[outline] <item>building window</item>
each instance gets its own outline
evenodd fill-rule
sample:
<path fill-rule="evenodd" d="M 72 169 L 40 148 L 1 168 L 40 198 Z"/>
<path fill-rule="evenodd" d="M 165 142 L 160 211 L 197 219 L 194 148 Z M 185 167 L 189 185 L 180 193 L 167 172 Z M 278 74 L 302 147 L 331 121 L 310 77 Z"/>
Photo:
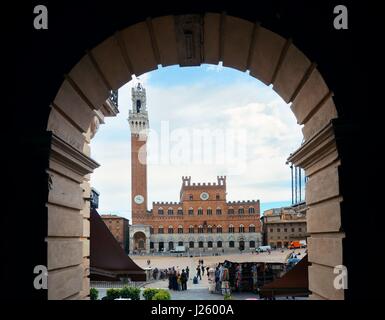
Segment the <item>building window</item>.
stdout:
<path fill-rule="evenodd" d="M 280 232 L 280 228 L 277 228 L 277 232 Z"/>
<path fill-rule="evenodd" d="M 173 250 L 174 248 L 174 244 L 171 240 L 168 244 L 169 246 L 169 250 Z"/>
<path fill-rule="evenodd" d="M 194 248 L 194 243 L 195 242 L 191 241 L 189 243 L 189 248 Z"/>
<path fill-rule="evenodd" d="M 172 226 L 169 226 L 168 228 L 168 232 L 169 234 L 173 234 L 174 232 L 172 231 L 174 231 Z"/>
<path fill-rule="evenodd" d="M 229 208 L 228 210 L 228 214 L 234 214 L 234 209 L 233 208 Z"/>
<path fill-rule="evenodd" d="M 168 208 L 168 215 L 173 215 L 174 213 L 174 212 L 172 208 Z"/>
<path fill-rule="evenodd" d="M 217 208 L 216 211 L 216 212 L 217 215 L 221 215 L 222 213 L 222 212 L 221 208 Z"/>
<path fill-rule="evenodd" d="M 189 208 L 188 213 L 190 215 L 194 215 L 194 212 L 193 208 Z"/>
<path fill-rule="evenodd" d="M 250 241 L 249 244 L 250 249 L 251 248 L 255 248 L 255 241 Z"/>
<path fill-rule="evenodd" d="M 302 228 L 298 228 L 298 232 L 302 232 Z"/>
<path fill-rule="evenodd" d="M 205 247 L 203 245 L 203 241 L 199 241 L 198 243 L 198 247 L 201 248 Z"/>
<path fill-rule="evenodd" d="M 213 230 L 211 225 L 210 224 L 207 228 L 207 233 L 212 233 L 213 231 Z"/>
<path fill-rule="evenodd" d="M 177 214 L 179 215 L 183 215 L 183 209 L 182 208 L 178 208 Z"/>
<path fill-rule="evenodd" d="M 240 214 L 244 214 L 244 208 L 242 207 L 241 206 L 238 210 L 239 215 Z"/>
<path fill-rule="evenodd" d="M 189 195 L 189 200 L 193 200 L 193 195 Z"/>
<path fill-rule="evenodd" d="M 229 246 L 230 248 L 234 248 L 235 246 L 235 245 L 234 241 L 229 241 Z"/>
<path fill-rule="evenodd" d="M 228 229 L 229 234 L 230 233 L 234 233 L 234 226 L 232 225 L 230 225 Z"/>
<path fill-rule="evenodd" d="M 207 210 L 207 215 L 212 215 L 212 210 L 213 209 L 209 208 Z"/>
<path fill-rule="evenodd" d="M 164 232 L 164 230 L 162 226 L 161 225 L 158 229 L 158 234 L 163 234 Z"/>
<path fill-rule="evenodd" d="M 212 241 L 208 241 L 207 246 L 209 247 L 207 248 L 212 248 L 213 246 L 213 242 Z"/>
<path fill-rule="evenodd" d="M 198 233 L 203 233 L 204 229 L 203 231 L 203 226 L 200 225 L 198 228 Z"/>
<path fill-rule="evenodd" d="M 178 234 L 183 234 L 183 226 L 178 226 Z"/>
<path fill-rule="evenodd" d="M 150 249 L 154 249 L 154 242 L 150 242 Z"/>
<path fill-rule="evenodd" d="M 284 232 L 287 232 L 287 228 L 284 228 Z"/>
<path fill-rule="evenodd" d="M 222 233 L 222 227 L 221 226 L 217 226 L 217 233 Z"/>
<path fill-rule="evenodd" d="M 241 225 L 239 227 L 239 233 L 244 233 L 244 227 L 245 226 Z"/>
<path fill-rule="evenodd" d="M 217 241 L 217 246 L 218 248 L 222 248 L 222 241 Z"/>
<path fill-rule="evenodd" d="M 218 193 L 216 196 L 216 200 L 220 200 L 220 195 Z"/>
<path fill-rule="evenodd" d="M 183 244 L 184 246 L 183 241 L 179 241 L 178 244 L 178 246 L 183 246 Z"/>
<path fill-rule="evenodd" d="M 158 210 L 158 214 L 161 215 L 165 214 L 164 213 L 163 208 L 159 208 Z"/>
<path fill-rule="evenodd" d="M 203 215 L 203 209 L 202 208 L 198 208 L 198 210 L 197 214 L 199 215 Z"/>
<path fill-rule="evenodd" d="M 273 232 L 273 228 L 270 228 L 270 232 Z"/>
<path fill-rule="evenodd" d="M 194 228 L 191 224 L 189 227 L 189 233 L 194 233 Z"/>
<path fill-rule="evenodd" d="M 254 225 L 250 225 L 249 227 L 249 231 L 250 233 L 254 233 L 255 231 L 255 226 Z"/>
<path fill-rule="evenodd" d="M 254 214 L 255 212 L 255 211 L 254 207 L 249 207 L 248 212 L 250 214 Z"/>
<path fill-rule="evenodd" d="M 291 232 L 295 232 L 295 228 L 291 228 Z"/>
<path fill-rule="evenodd" d="M 151 225 L 150 230 L 150 234 L 154 234 L 154 229 Z"/>

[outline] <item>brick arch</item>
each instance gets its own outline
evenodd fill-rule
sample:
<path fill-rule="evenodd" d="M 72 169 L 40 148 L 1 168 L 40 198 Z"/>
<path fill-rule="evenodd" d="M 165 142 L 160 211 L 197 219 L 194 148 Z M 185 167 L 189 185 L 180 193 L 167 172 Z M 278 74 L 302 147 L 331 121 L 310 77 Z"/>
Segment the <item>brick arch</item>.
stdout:
<path fill-rule="evenodd" d="M 198 66 L 203 63 L 216 64 L 222 61 L 224 65 L 248 73 L 274 89 L 291 108 L 299 125 L 303 125 L 304 141 L 301 148 L 291 154 L 288 161 L 303 168 L 309 178 L 306 188 L 306 200 L 309 207 L 308 216 L 308 233 L 318 235 L 309 239 L 309 261 L 313 264 L 309 269 L 309 286 L 315 297 L 342 299 L 345 292 L 332 288 L 333 266 L 342 264 L 342 240 L 344 235 L 341 229 L 340 204 L 342 200 L 339 190 L 338 168 L 340 164 L 335 142 L 332 118 L 337 118 L 337 113 L 333 100 L 333 94 L 325 82 L 316 65 L 297 48 L 291 39 L 286 39 L 256 23 L 223 14 L 207 13 L 203 15 L 177 16 L 164 16 L 146 20 L 119 31 L 85 54 L 66 76 L 52 104 L 47 129 L 53 133 L 49 167 L 50 185 L 48 204 L 48 261 L 49 279 L 48 298 L 60 299 L 70 296 L 87 297 L 89 293 L 89 208 L 90 187 L 89 176 L 98 165 L 91 157 L 89 143 L 105 117 L 115 116 L 118 112 L 109 99 L 110 91 L 116 90 L 136 76 L 157 69 L 158 65 Z M 182 29 L 189 25 L 192 20 L 192 30 L 199 41 L 191 43 L 192 48 L 200 54 L 190 55 Z M 63 280 L 67 277 L 76 278 L 73 283 L 81 281 L 81 285 L 62 290 Z M 59 244 L 54 238 L 65 237 L 68 241 Z M 325 247 L 334 248 L 323 254 Z"/>

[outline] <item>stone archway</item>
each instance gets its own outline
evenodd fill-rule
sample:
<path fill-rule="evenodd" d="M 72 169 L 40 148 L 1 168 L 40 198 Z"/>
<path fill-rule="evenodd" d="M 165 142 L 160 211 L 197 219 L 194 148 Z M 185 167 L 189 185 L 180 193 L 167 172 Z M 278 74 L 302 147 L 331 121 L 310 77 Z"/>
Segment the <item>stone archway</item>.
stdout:
<path fill-rule="evenodd" d="M 49 167 L 47 171 L 50 176 L 48 206 L 48 262 L 49 278 L 48 298 L 59 299 L 77 295 L 78 299 L 89 295 L 89 218 L 90 174 L 98 165 L 90 156 L 90 140 L 105 117 L 114 116 L 118 112 L 109 98 L 110 92 L 119 88 L 130 80 L 133 73 L 137 76 L 155 69 L 160 65 L 198 66 L 203 63 L 216 64 L 222 61 L 223 65 L 244 72 L 248 70 L 252 76 L 273 87 L 286 103 L 292 102 L 291 108 L 299 124 L 303 126 L 304 144 L 287 159 L 292 163 L 304 169 L 309 179 L 306 188 L 306 200 L 308 207 L 308 231 L 311 235 L 308 242 L 309 262 L 309 285 L 313 298 L 343 299 L 344 291 L 333 288 L 334 266 L 343 264 L 342 255 L 344 234 L 341 230 L 340 205 L 342 198 L 340 194 L 338 170 L 340 163 L 335 141 L 333 120 L 337 115 L 331 92 L 316 67 L 289 39 L 285 39 L 261 26 L 239 18 L 215 13 L 200 15 L 165 16 L 138 23 L 118 32 L 87 53 L 67 75 L 52 104 L 47 129 L 53 134 Z M 66 241 L 57 241 L 61 236 Z"/>
<path fill-rule="evenodd" d="M 133 250 L 134 250 L 139 253 L 147 251 L 146 244 L 146 240 L 147 242 L 146 236 L 143 232 L 139 231 L 135 233 L 133 237 Z"/>

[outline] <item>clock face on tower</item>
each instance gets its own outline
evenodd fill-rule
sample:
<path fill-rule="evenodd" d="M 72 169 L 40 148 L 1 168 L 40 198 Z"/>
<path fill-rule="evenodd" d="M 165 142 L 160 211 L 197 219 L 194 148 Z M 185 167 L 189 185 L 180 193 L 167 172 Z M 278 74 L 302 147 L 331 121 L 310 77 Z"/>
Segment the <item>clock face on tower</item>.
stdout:
<path fill-rule="evenodd" d="M 141 195 L 136 195 L 134 198 L 135 203 L 138 204 L 142 204 L 144 201 L 144 197 Z"/>
<path fill-rule="evenodd" d="M 209 198 L 209 194 L 206 192 L 202 192 L 200 195 L 201 200 L 207 200 Z"/>

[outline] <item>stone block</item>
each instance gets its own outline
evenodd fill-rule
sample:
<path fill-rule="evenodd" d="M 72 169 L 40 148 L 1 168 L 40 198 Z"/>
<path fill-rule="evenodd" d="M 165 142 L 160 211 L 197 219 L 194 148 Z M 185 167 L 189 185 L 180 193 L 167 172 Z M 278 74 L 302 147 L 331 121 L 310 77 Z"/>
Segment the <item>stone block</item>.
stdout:
<path fill-rule="evenodd" d="M 72 266 L 78 265 L 82 263 L 83 257 L 83 245 L 81 240 L 76 238 L 68 240 L 64 238 L 48 238 L 47 243 L 48 241 L 47 257 L 48 255 L 48 270 L 50 270 Z"/>
<path fill-rule="evenodd" d="M 83 235 L 83 217 L 78 210 L 73 210 L 48 204 L 48 236 L 61 237 L 79 237 Z"/>
<path fill-rule="evenodd" d="M 178 64 L 178 55 L 175 30 L 174 16 L 165 16 L 153 19 L 152 22 L 154 34 L 159 51 L 160 58 L 162 66 L 174 65 Z"/>
<path fill-rule="evenodd" d="M 60 88 L 56 97 L 54 101 L 55 106 L 61 110 L 67 117 L 73 120 L 80 130 L 84 133 L 89 129 L 91 122 L 94 116 L 94 112 L 81 97 L 70 84 L 66 79 Z"/>
<path fill-rule="evenodd" d="M 298 87 L 311 64 L 309 60 L 298 48 L 293 45 L 290 45 L 286 53 L 285 58 L 282 63 L 280 67 L 273 85 L 273 89 L 279 94 L 286 103 L 289 103 L 291 98 Z"/>
<path fill-rule="evenodd" d="M 337 118 L 337 111 L 333 101 L 333 97 L 329 97 L 325 102 L 313 115 L 305 124 L 302 130 L 305 140 L 309 140 L 313 136 L 330 123 L 331 120 Z"/>
<path fill-rule="evenodd" d="M 320 202 L 330 198 L 339 196 L 339 187 L 338 168 L 338 164 L 334 163 L 311 176 L 310 176 L 308 181 L 306 185 L 306 201 L 307 205 L 311 205 L 314 203 Z"/>
<path fill-rule="evenodd" d="M 325 97 L 329 92 L 329 90 L 322 76 L 317 69 L 314 69 L 312 73 L 292 103 L 291 108 L 295 115 L 299 124 L 304 124 L 308 120 L 309 116 L 318 105 Z"/>
<path fill-rule="evenodd" d="M 83 150 L 83 146 L 85 142 L 85 138 L 80 130 L 70 123 L 58 110 L 53 107 L 50 112 L 48 121 L 47 130 L 51 132 L 81 152 Z"/>
<path fill-rule="evenodd" d="M 333 300 L 344 300 L 344 290 L 340 289 L 335 289 L 333 284 L 334 280 L 337 275 L 333 273 L 334 268 L 330 267 L 313 264 L 309 268 L 309 288 L 313 293 L 322 297 L 326 299 Z"/>
<path fill-rule="evenodd" d="M 60 300 L 74 295 L 78 293 L 82 290 L 83 278 L 82 265 L 77 266 L 58 270 L 50 271 L 48 273 L 48 300 Z"/>
<path fill-rule="evenodd" d="M 82 196 L 83 192 L 80 185 L 72 180 L 55 173 L 49 172 L 50 177 L 52 181 L 48 199 L 49 203 L 56 204 L 71 208 L 78 209 L 82 209 L 84 205 L 84 201 Z"/>
<path fill-rule="evenodd" d="M 155 58 L 153 50 L 150 36 L 148 28 L 145 22 L 141 22 L 125 29 L 121 32 L 125 45 L 126 51 L 132 65 L 133 70 L 135 75 L 138 76 L 144 73 L 157 69 L 157 62 Z"/>
<path fill-rule="evenodd" d="M 226 16 L 225 20 L 225 24 L 223 62 L 223 66 L 231 67 L 237 69 L 241 71 L 246 71 L 250 45 L 252 38 L 253 29 L 254 25 L 250 22 L 236 17 Z"/>
<path fill-rule="evenodd" d="M 343 236 L 342 232 L 337 234 L 319 235 L 312 236 L 307 239 L 308 249 L 308 256 L 309 262 L 311 262 L 328 266 L 333 267 L 333 268 L 338 265 L 342 265 L 343 261 L 342 252 L 342 242 Z"/>
<path fill-rule="evenodd" d="M 307 231 L 310 233 L 333 232 L 339 232 L 341 228 L 341 218 L 340 205 L 341 199 L 335 199 L 324 202 L 314 205 L 310 205 L 307 211 Z"/>
<path fill-rule="evenodd" d="M 89 56 L 90 55 L 85 55 L 71 71 L 69 74 L 70 78 L 74 81 L 81 91 L 87 98 L 95 109 L 100 109 L 109 96 L 109 89 L 93 64 Z"/>
<path fill-rule="evenodd" d="M 281 54 L 287 40 L 269 30 L 262 27 L 259 27 L 257 31 L 256 40 L 254 48 L 250 65 L 250 75 L 258 79 L 267 85 L 270 85 L 276 68 L 280 58 Z"/>
<path fill-rule="evenodd" d="M 111 86 L 113 90 L 116 90 L 131 80 L 131 75 L 124 60 L 122 53 L 119 47 L 115 36 L 112 36 L 100 44 L 91 51 L 94 58 L 103 74 L 108 82 Z"/>
<path fill-rule="evenodd" d="M 213 13 L 206 13 L 204 19 L 204 61 L 205 63 L 217 65 L 219 63 L 220 55 L 220 23 L 221 15 Z"/>

